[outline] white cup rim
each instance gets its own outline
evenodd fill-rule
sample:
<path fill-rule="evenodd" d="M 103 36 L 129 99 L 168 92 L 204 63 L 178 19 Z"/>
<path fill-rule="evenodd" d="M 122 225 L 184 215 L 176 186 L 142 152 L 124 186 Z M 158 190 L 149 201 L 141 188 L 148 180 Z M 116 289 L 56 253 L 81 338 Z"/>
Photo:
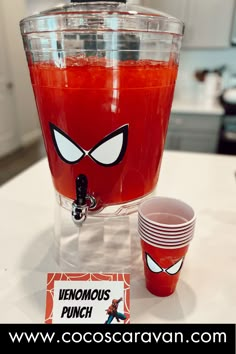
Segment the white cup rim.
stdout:
<path fill-rule="evenodd" d="M 168 231 L 170 230 L 165 230 L 165 231 L 156 227 L 152 227 L 143 222 L 143 221 L 139 219 L 138 222 L 138 224 L 142 226 L 142 228 L 148 231 L 153 233 L 158 234 L 161 236 L 163 235 L 164 237 L 165 235 L 172 236 L 174 239 L 175 237 L 177 238 L 181 236 L 182 235 L 187 234 L 191 232 L 194 232 L 195 224 L 194 224 L 190 227 L 188 229 L 175 231 L 174 230 Z"/>
<path fill-rule="evenodd" d="M 164 245 L 155 244 L 151 242 L 150 241 L 145 239 L 140 236 L 141 239 L 148 244 L 154 247 L 164 249 L 175 249 L 182 248 L 190 244 L 191 240 L 189 242 L 182 244 L 177 245 L 173 247 L 170 247 L 165 245 L 163 246 Z"/>
<path fill-rule="evenodd" d="M 157 225 L 158 227 L 169 228 L 183 228 L 190 225 L 191 224 L 195 221 L 196 217 L 195 211 L 194 210 L 190 205 L 183 201 L 179 199 L 170 197 L 159 196 L 155 196 L 153 197 L 145 200 L 141 202 L 138 208 L 138 214 L 140 214 L 144 220 L 146 220 L 154 225 Z M 181 206 L 187 209 L 193 216 L 187 221 L 181 224 L 166 224 L 157 222 L 147 219 L 143 213 L 142 209 L 146 207 L 150 203 L 154 201 L 159 202 L 168 202 L 170 203 L 169 210 L 169 214 L 173 214 L 170 209 L 174 204 Z M 183 217 L 183 215 L 179 215 L 177 216 Z M 162 213 L 164 212 L 163 210 Z"/>
<path fill-rule="evenodd" d="M 160 245 L 165 245 L 173 247 L 176 245 L 184 244 L 185 243 L 189 242 L 194 238 L 192 237 L 188 238 L 188 239 L 177 242 L 165 242 L 154 239 L 156 240 L 154 240 L 151 238 L 146 236 L 141 233 L 139 233 L 140 238 L 145 239 L 143 240 L 147 240 L 153 243 L 153 244 Z"/>
<path fill-rule="evenodd" d="M 149 238 L 155 242 L 155 241 L 159 242 L 168 243 L 180 243 L 181 241 L 185 241 L 193 238 L 193 234 L 192 233 L 181 238 L 175 239 L 171 239 L 167 237 L 166 238 L 156 237 L 155 235 L 149 234 L 148 234 L 144 231 L 139 229 L 138 232 L 144 236 L 142 237 Z"/>
<path fill-rule="evenodd" d="M 194 219 L 192 223 L 184 227 L 165 227 L 159 226 L 159 224 L 158 223 L 154 223 L 150 221 L 149 220 L 144 218 L 143 218 L 139 213 L 138 218 L 140 221 L 141 222 L 149 227 L 154 229 L 158 229 L 159 231 L 163 231 L 163 232 L 167 231 L 175 233 L 176 232 L 183 232 L 192 228 L 194 228 L 196 219 Z"/>
<path fill-rule="evenodd" d="M 160 233 L 156 231 L 151 230 L 146 228 L 141 224 L 138 224 L 138 228 L 142 229 L 143 232 L 147 233 L 147 235 L 151 235 L 156 237 L 158 238 L 179 239 L 184 238 L 193 234 L 194 233 L 194 229 L 188 231 L 184 233 L 178 234 L 166 233 Z"/>

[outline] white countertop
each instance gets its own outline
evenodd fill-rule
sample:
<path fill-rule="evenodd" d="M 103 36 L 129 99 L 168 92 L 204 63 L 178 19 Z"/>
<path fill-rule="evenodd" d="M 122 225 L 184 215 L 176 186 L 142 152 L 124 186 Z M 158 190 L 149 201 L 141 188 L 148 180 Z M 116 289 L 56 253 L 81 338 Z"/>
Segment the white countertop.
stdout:
<path fill-rule="evenodd" d="M 167 151 L 164 154 L 159 183 L 155 193 L 159 195 L 164 195 L 179 198 L 191 204 L 197 212 L 197 225 L 194 239 L 190 246 L 177 288 L 175 293 L 166 298 L 160 298 L 152 295 L 145 289 L 141 257 L 137 232 L 133 230 L 133 255 L 135 260 L 131 276 L 131 323 L 236 323 L 236 317 L 236 182 L 235 178 L 236 162 L 236 157 L 229 156 L 173 152 Z M 37 323 L 44 322 L 46 273 L 59 270 L 52 256 L 52 237 L 54 195 L 47 161 L 44 159 L 0 188 L 0 205 L 1 221 L 0 244 L 0 323 Z M 136 214 L 132 216 L 133 227 L 136 225 Z"/>
<path fill-rule="evenodd" d="M 174 113 L 193 114 L 197 114 L 218 115 L 222 115 L 224 114 L 224 110 L 217 100 L 202 100 L 196 97 L 195 99 L 193 98 L 177 98 L 175 97 L 173 101 L 171 112 Z"/>

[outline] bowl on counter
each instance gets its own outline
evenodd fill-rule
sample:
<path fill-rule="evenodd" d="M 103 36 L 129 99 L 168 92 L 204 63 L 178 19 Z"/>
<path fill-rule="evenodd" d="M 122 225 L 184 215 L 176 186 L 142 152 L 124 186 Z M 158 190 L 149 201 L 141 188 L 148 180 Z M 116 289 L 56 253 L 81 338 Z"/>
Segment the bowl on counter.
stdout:
<path fill-rule="evenodd" d="M 223 91 L 219 97 L 219 101 L 220 103 L 223 107 L 226 115 L 236 115 L 236 86 L 234 87 L 228 88 Z"/>

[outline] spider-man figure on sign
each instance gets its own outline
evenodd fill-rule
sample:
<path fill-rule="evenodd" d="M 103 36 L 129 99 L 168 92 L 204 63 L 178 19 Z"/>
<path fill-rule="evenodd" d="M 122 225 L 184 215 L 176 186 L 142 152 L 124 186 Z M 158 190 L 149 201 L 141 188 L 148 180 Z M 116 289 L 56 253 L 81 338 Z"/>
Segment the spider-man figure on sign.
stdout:
<path fill-rule="evenodd" d="M 105 323 L 106 324 L 111 324 L 111 323 L 115 317 L 118 323 L 119 321 L 120 323 L 120 319 L 125 321 L 126 317 L 123 313 L 119 312 L 118 311 L 118 306 L 119 304 L 122 300 L 122 298 L 119 299 L 114 299 L 113 298 L 112 303 L 106 311 L 108 316 L 108 318 Z"/>

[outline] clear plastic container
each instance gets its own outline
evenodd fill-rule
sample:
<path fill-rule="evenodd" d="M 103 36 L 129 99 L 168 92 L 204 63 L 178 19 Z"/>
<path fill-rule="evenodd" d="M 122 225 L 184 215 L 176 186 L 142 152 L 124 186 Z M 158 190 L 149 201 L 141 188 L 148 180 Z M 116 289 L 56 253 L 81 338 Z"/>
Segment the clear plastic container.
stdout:
<path fill-rule="evenodd" d="M 112 213 L 128 213 L 133 210 L 132 205 L 152 192 L 158 180 L 178 68 L 180 49 L 184 26 L 178 19 L 152 9 L 126 4 L 126 1 L 84 1 L 76 2 L 45 11 L 22 20 L 20 26 L 36 101 L 51 173 L 59 203 L 67 209 L 73 209 L 73 201 L 80 199 L 78 195 L 78 176 L 85 176 L 86 191 L 82 193 L 85 197 L 82 203 L 86 204 L 90 212 L 97 213 L 108 206 L 112 206 Z"/>
<path fill-rule="evenodd" d="M 54 249 L 56 259 L 62 270 L 101 271 L 127 271 L 131 264 L 131 236 L 129 214 L 137 210 L 138 202 L 153 191 L 158 181 L 178 67 L 180 49 L 184 26 L 182 22 L 166 14 L 142 7 L 126 4 L 126 1 L 80 1 L 39 13 L 22 20 L 20 24 L 23 41 L 52 177 L 57 197 L 54 231 Z"/>

